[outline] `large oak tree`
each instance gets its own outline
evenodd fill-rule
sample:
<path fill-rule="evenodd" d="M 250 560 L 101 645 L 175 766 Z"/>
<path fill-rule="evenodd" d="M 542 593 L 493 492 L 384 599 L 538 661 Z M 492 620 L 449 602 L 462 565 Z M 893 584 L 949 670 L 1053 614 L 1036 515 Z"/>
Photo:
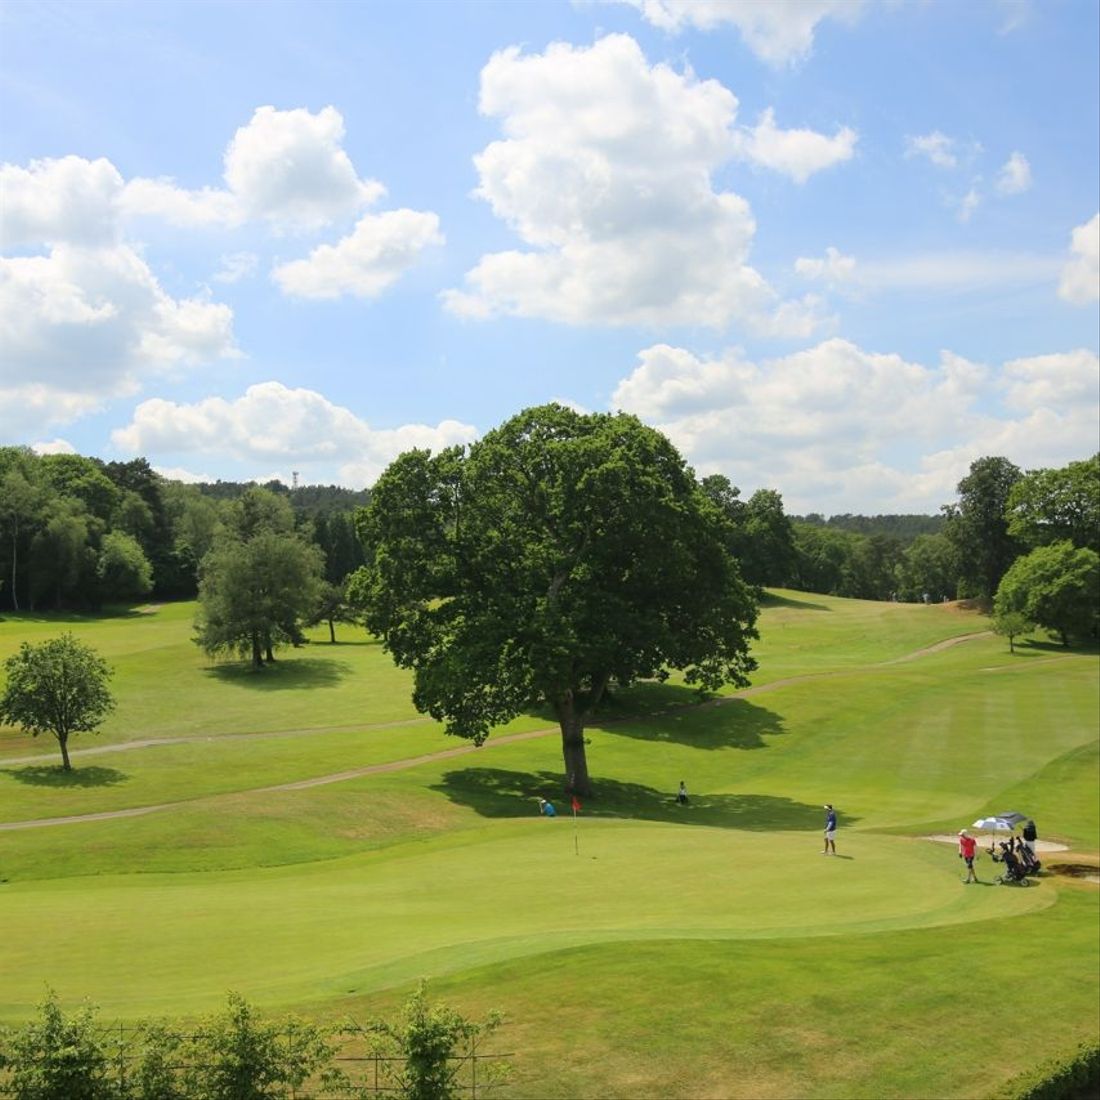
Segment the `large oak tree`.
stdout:
<path fill-rule="evenodd" d="M 567 787 L 580 794 L 590 789 L 583 728 L 609 686 L 682 670 L 686 682 L 711 691 L 726 683 L 744 685 L 755 664 L 748 651 L 758 608 L 727 548 L 731 531 L 720 507 L 701 490 L 691 470 L 664 436 L 628 415 L 582 415 L 556 404 L 525 410 L 472 446 L 438 453 L 414 449 L 398 458 L 381 477 L 359 522 L 369 562 L 354 578 L 351 593 L 399 666 L 415 670 L 414 704 L 445 724 L 448 732 L 482 743 L 493 728 L 539 702 L 551 707 L 560 725 Z"/>

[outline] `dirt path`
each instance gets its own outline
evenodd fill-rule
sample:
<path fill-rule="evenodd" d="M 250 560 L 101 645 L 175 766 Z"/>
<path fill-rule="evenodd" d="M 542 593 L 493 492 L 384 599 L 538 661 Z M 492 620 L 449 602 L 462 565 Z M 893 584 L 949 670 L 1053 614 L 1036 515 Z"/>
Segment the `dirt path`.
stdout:
<path fill-rule="evenodd" d="M 309 736 L 341 731 L 365 731 L 386 729 L 431 723 L 431 718 L 412 718 L 384 723 L 366 724 L 360 723 L 268 731 L 241 732 L 215 735 L 203 734 L 141 739 L 82 749 L 70 750 L 70 758 L 80 758 L 171 745 L 242 740 L 261 740 L 285 737 Z M 0 771 L 9 766 L 52 762 L 53 754 L 38 755 L 9 758 L 0 758 Z"/>
<path fill-rule="evenodd" d="M 880 663 L 876 667 L 889 666 L 904 663 L 951 648 L 962 643 L 981 638 L 994 636 L 991 630 L 985 630 L 956 636 L 923 648 L 908 654 Z"/>
<path fill-rule="evenodd" d="M 240 789 L 166 803 L 94 813 L 0 823 L 0 831 L 7 831 L 132 817 L 200 804 L 235 795 L 269 793 L 306 789 L 346 781 L 368 775 L 402 770 L 479 751 L 477 745 L 464 745 L 427 754 L 266 787 Z M 200 735 L 143 740 L 73 751 L 71 757 L 82 757 L 167 745 L 206 742 L 217 740 L 315 735 L 342 729 L 381 729 L 426 723 L 431 719 L 408 719 L 365 727 L 356 725 L 313 728 L 259 733 L 245 733 L 214 736 Z M 770 692 L 792 684 L 847 674 L 853 669 L 844 669 L 783 678 L 710 701 L 703 706 L 723 706 L 739 700 Z M 882 667 L 911 661 L 967 641 L 989 636 L 988 630 L 951 638 L 894 659 L 867 667 Z M 561 732 L 557 726 L 490 738 L 480 749 L 544 737 Z M 44 756 L 33 756 L 0 761 L 0 766 L 44 762 L 50 759 Z M 654 718 L 679 710 L 691 709 L 697 704 L 687 704 L 649 715 Z"/>
<path fill-rule="evenodd" d="M 451 749 L 311 778 L 263 787 L 221 792 L 173 802 L 109 811 L 42 819 L 34 819 L 12 822 L 0 822 L 0 831 L 12 831 L 47 826 L 99 821 L 137 816 L 206 803 L 232 796 L 300 790 L 346 781 L 368 775 L 402 770 L 423 764 L 465 755 L 479 750 L 477 746 L 469 743 Z M 555 727 L 498 736 L 487 743 L 481 749 L 496 745 L 510 744 L 561 732 Z"/>

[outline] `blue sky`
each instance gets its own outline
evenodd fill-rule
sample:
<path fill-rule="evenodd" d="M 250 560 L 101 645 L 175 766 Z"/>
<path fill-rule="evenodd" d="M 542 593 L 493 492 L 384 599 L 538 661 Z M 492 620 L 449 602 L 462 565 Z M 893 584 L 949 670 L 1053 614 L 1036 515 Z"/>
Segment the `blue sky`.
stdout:
<path fill-rule="evenodd" d="M 936 511 L 976 456 L 1001 453 L 1025 468 L 1062 464 L 1098 450 L 1099 25 L 1095 0 L 929 3 L 918 0 L 604 0 L 600 2 L 58 3 L 0 4 L 0 429 L 2 441 L 122 459 L 143 455 L 169 476 L 369 484 L 401 449 L 468 442 L 526 406 L 556 399 L 590 411 L 624 409 L 665 430 L 700 473 L 724 472 L 744 491 L 778 488 L 791 512 Z"/>

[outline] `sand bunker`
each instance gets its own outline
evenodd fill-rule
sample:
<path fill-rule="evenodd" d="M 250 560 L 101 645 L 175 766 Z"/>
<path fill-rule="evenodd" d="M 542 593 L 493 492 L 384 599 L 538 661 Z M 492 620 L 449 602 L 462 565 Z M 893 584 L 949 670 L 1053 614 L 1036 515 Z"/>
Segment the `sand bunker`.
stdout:
<path fill-rule="evenodd" d="M 1036 851 L 1040 853 L 1062 852 L 1070 850 L 1067 845 L 1037 839 L 1034 844 Z M 957 835 L 941 835 L 928 836 L 923 838 L 931 841 L 956 844 L 959 840 Z M 979 832 L 970 833 L 978 842 L 980 848 L 988 848 L 987 835 Z"/>

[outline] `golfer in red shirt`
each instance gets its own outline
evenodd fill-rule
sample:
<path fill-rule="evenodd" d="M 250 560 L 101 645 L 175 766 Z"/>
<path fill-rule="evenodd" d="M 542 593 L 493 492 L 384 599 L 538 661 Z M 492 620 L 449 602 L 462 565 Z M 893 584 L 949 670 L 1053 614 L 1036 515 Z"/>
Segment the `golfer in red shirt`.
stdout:
<path fill-rule="evenodd" d="M 964 881 L 967 885 L 971 882 L 979 883 L 974 867 L 974 860 L 976 852 L 976 840 L 964 829 L 959 832 L 959 856 L 967 863 L 968 875 Z"/>

